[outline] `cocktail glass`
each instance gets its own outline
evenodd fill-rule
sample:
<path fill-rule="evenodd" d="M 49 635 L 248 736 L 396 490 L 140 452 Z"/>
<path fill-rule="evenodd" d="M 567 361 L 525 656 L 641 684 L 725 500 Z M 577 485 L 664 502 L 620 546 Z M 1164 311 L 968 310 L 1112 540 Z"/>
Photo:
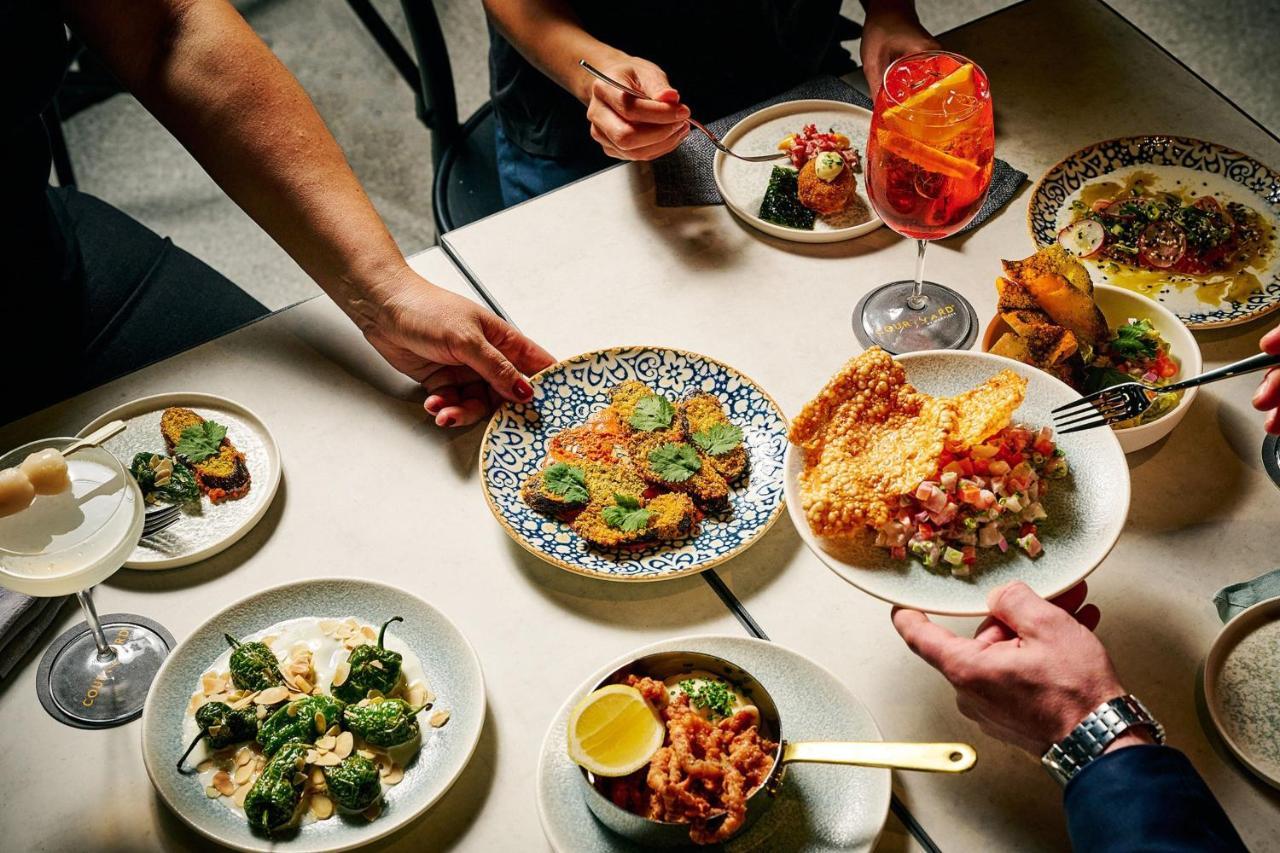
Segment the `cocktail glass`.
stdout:
<path fill-rule="evenodd" d="M 138 543 L 144 522 L 144 500 L 136 482 L 111 453 L 101 447 L 84 447 L 66 457 L 72 488 L 55 496 L 38 496 L 30 507 L 0 520 L 0 586 L 40 598 L 76 594 L 87 622 L 72 630 L 69 639 L 48 649 L 39 671 L 47 683 L 39 684 L 62 715 L 85 727 L 105 727 L 127 722 L 140 714 L 150 683 L 169 649 L 167 641 L 150 627 L 128 620 L 112 619 L 105 625 L 99 621 L 91 596 L 92 587 L 118 570 Z M 63 449 L 75 441 L 70 438 L 50 438 L 29 443 L 0 457 L 0 468 L 16 467 L 28 454 L 46 448 Z"/>
<path fill-rule="evenodd" d="M 865 346 L 876 344 L 890 353 L 968 347 L 977 335 L 976 313 L 958 292 L 923 278 L 927 241 L 952 235 L 969 223 L 986 199 L 994 163 L 994 128 L 990 89 L 986 74 L 973 61 L 946 51 L 928 51 L 903 56 L 888 67 L 874 106 L 865 171 L 868 196 L 879 217 L 894 231 L 917 240 L 916 278 L 888 283 L 870 292 L 861 301 L 853 319 L 854 331 Z"/>

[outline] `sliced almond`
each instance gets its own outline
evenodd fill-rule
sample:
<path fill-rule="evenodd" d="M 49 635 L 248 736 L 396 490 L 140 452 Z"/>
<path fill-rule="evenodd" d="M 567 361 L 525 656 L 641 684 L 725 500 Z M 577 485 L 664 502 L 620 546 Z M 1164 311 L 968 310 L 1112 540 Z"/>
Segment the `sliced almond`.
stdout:
<path fill-rule="evenodd" d="M 214 799 L 218 799 L 221 795 L 220 791 L 212 785 L 205 787 L 205 792 L 207 798 Z"/>
<path fill-rule="evenodd" d="M 301 675 L 297 675 L 295 678 L 294 685 L 296 689 L 303 693 L 309 694 L 313 691 L 313 686 L 307 678 Z"/>
<path fill-rule="evenodd" d="M 370 667 L 380 670 L 384 670 L 385 672 L 385 667 L 381 660 L 374 659 L 369 662 Z"/>
<path fill-rule="evenodd" d="M 348 661 L 343 661 L 335 669 L 332 681 L 332 687 L 338 687 L 346 683 L 350 673 L 350 665 Z"/>
<path fill-rule="evenodd" d="M 267 756 L 260 754 L 256 758 L 254 764 L 255 772 L 260 772 L 265 768 L 267 761 Z"/>
<path fill-rule="evenodd" d="M 327 785 L 322 769 L 318 767 L 312 767 L 309 782 L 310 787 L 314 789 L 322 789 L 327 787 Z"/>
<path fill-rule="evenodd" d="M 376 753 L 368 749 L 364 748 L 356 749 L 356 754 L 357 754 L 367 759 L 372 760 L 376 757 Z"/>
<path fill-rule="evenodd" d="M 237 786 L 230 775 L 225 771 L 220 771 L 215 773 L 211 781 L 211 785 L 223 796 L 229 796 L 233 795 Z"/>
<path fill-rule="evenodd" d="M 377 636 L 376 630 L 372 626 L 365 625 L 360 628 L 360 633 L 368 639 L 371 640 L 375 640 Z"/>
<path fill-rule="evenodd" d="M 327 730 L 325 734 L 329 736 L 337 737 L 342 731 L 340 726 L 336 722 Z"/>
<path fill-rule="evenodd" d="M 216 725 L 211 725 L 208 729 L 208 733 L 211 738 L 216 738 L 220 736 L 223 726 L 214 724 Z"/>
<path fill-rule="evenodd" d="M 317 748 L 329 751 L 333 750 L 335 744 L 336 738 L 327 734 L 315 740 L 315 745 Z"/>
<path fill-rule="evenodd" d="M 242 746 L 235 752 L 234 761 L 237 767 L 248 764 L 253 758 L 255 753 L 251 747 L 247 746 Z"/>
<path fill-rule="evenodd" d="M 263 705 L 256 706 L 256 715 L 259 721 L 264 720 L 269 714 L 269 710 L 267 706 Z"/>
<path fill-rule="evenodd" d="M 394 785 L 402 781 L 404 774 L 403 768 L 398 764 L 392 764 L 388 773 L 382 777 L 382 781 L 388 785 Z"/>
<path fill-rule="evenodd" d="M 305 758 L 307 764 L 318 764 L 320 758 L 323 753 L 319 750 L 315 749 L 311 749 L 307 751 Z"/>
<path fill-rule="evenodd" d="M 233 710 L 241 710 L 252 705 L 259 694 L 251 692 L 229 702 L 228 705 Z"/>
<path fill-rule="evenodd" d="M 203 674 L 201 681 L 202 690 L 206 696 L 211 695 L 221 689 L 221 679 L 214 673 L 208 672 Z"/>
<path fill-rule="evenodd" d="M 253 786 L 253 781 L 247 781 L 236 789 L 232 799 L 236 806 L 243 808 L 244 802 L 247 795 Z"/>
<path fill-rule="evenodd" d="M 343 758 L 336 753 L 327 751 L 321 753 L 317 760 L 313 763 L 317 766 L 323 767 L 336 766 L 342 762 Z"/>
<path fill-rule="evenodd" d="M 273 705 L 285 700 L 289 696 L 289 691 L 287 687 L 283 685 L 277 685 L 260 692 L 253 698 L 253 702 L 260 705 Z"/>
<path fill-rule="evenodd" d="M 311 796 L 309 807 L 310 812 L 319 820 L 325 820 L 331 817 L 334 812 L 334 806 L 332 801 L 324 794 L 316 793 Z"/>
<path fill-rule="evenodd" d="M 237 785 L 241 785 L 248 781 L 253 772 L 254 768 L 252 764 L 243 764 L 235 768 L 233 779 Z"/>
<path fill-rule="evenodd" d="M 337 736 L 334 752 L 339 758 L 344 759 L 350 755 L 354 746 L 354 738 L 352 733 L 348 731 L 344 731 Z"/>
<path fill-rule="evenodd" d="M 206 758 L 197 764 L 197 771 L 202 773 L 213 769 L 214 763 L 213 758 Z"/>
<path fill-rule="evenodd" d="M 298 705 L 292 702 L 286 707 L 286 712 L 287 716 L 292 717 L 296 717 L 298 712 Z"/>
<path fill-rule="evenodd" d="M 408 688 L 406 697 L 409 704 L 413 707 L 420 707 L 425 704 L 425 700 L 426 690 L 424 685 L 416 682 Z"/>
<path fill-rule="evenodd" d="M 321 711 L 316 711 L 314 717 L 314 725 L 316 731 L 322 733 L 326 731 L 328 727 L 328 723 L 323 712 Z"/>
<path fill-rule="evenodd" d="M 433 713 L 429 720 L 430 725 L 434 728 L 441 728 L 447 723 L 450 718 L 450 712 L 446 710 L 441 710 Z"/>

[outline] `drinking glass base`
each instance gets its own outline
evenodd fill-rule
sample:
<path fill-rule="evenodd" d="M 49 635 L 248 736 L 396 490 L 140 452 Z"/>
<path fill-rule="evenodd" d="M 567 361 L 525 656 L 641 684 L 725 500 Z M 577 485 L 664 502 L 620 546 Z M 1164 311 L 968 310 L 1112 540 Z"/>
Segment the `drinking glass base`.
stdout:
<path fill-rule="evenodd" d="M 892 354 L 938 349 L 968 349 L 976 339 L 978 328 L 977 316 L 971 304 L 958 293 L 934 282 L 923 282 L 923 305 L 919 308 L 911 307 L 910 302 L 915 282 L 908 280 L 888 283 L 867 293 L 858 303 L 853 313 L 853 331 L 864 347 L 877 346 Z"/>
<path fill-rule="evenodd" d="M 174 644 L 172 634 L 149 619 L 129 614 L 111 614 L 102 618 L 102 628 L 115 655 L 104 660 L 100 658 L 88 624 L 82 622 L 60 635 L 46 651 L 37 673 L 37 691 L 42 704 L 52 717 L 68 725 L 84 728 L 105 728 L 127 723 L 140 715 L 152 680 Z"/>

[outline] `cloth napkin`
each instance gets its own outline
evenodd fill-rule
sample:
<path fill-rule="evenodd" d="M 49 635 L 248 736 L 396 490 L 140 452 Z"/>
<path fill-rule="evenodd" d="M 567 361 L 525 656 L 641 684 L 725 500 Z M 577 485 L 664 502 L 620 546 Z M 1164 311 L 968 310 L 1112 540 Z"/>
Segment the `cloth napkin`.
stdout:
<path fill-rule="evenodd" d="M 38 598 L 0 588 L 0 679 L 5 679 L 27 652 L 39 641 L 41 636 L 56 619 L 66 598 Z"/>
<path fill-rule="evenodd" d="M 716 150 L 704 135 L 694 129 L 679 148 L 653 162 L 657 205 L 663 207 L 722 204 L 713 175 L 713 156 Z M 835 77 L 819 76 L 765 101 L 709 124 L 708 128 L 720 138 L 744 117 L 766 107 L 785 102 L 809 99 L 824 99 L 840 101 L 871 109 L 872 103 L 869 97 Z M 977 227 L 1008 201 L 1027 178 L 1026 174 L 997 158 L 988 195 L 981 209 L 964 231 Z M 768 180 L 767 163 L 762 168 L 762 183 Z"/>
<path fill-rule="evenodd" d="M 1221 620 L 1225 623 L 1245 609 L 1262 601 L 1280 596 L 1280 569 L 1276 569 L 1251 580 L 1226 586 L 1217 592 L 1213 599 Z"/>

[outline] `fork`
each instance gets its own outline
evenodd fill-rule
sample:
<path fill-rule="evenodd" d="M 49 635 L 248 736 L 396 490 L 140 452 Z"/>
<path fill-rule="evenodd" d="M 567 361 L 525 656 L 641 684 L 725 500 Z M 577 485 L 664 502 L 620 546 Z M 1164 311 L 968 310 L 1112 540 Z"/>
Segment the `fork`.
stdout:
<path fill-rule="evenodd" d="M 146 511 L 144 518 L 144 523 L 140 539 L 144 539 L 159 533 L 176 523 L 181 517 L 181 508 L 176 505 L 170 505 L 162 508 Z"/>
<path fill-rule="evenodd" d="M 1280 366 L 1280 356 L 1263 353 L 1170 385 L 1155 387 L 1134 381 L 1108 387 L 1052 410 L 1055 428 L 1062 434 L 1078 432 L 1129 420 L 1139 416 L 1150 408 L 1158 394 L 1179 391 L 1233 377 Z"/>
<path fill-rule="evenodd" d="M 715 148 L 725 154 L 747 162 L 768 162 L 790 156 L 785 151 L 764 155 L 742 155 L 733 151 L 720 142 L 716 135 L 695 119 L 691 117 L 685 120 L 704 134 Z M 599 80 L 623 92 L 643 100 L 657 100 L 644 93 L 632 88 L 609 76 L 583 59 L 578 64 L 590 74 Z"/>

